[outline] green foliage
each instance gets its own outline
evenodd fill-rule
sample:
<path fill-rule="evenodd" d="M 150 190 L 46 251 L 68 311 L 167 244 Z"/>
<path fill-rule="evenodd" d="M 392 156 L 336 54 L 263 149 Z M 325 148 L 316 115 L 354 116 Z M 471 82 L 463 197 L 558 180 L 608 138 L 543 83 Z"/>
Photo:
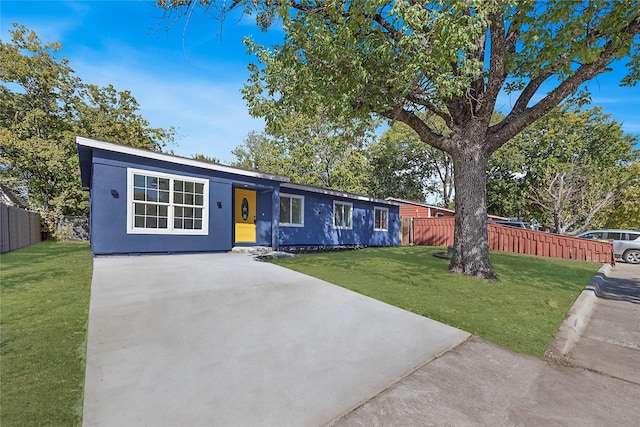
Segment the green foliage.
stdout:
<path fill-rule="evenodd" d="M 330 123 L 354 120 L 365 123 L 372 117 L 381 117 L 405 123 L 414 130 L 423 142 L 448 153 L 453 160 L 455 172 L 457 223 L 451 270 L 492 277 L 486 233 L 473 236 L 464 230 L 482 230 L 486 216 L 486 193 L 484 172 L 491 154 L 524 129 L 572 95 L 582 102 L 589 100 L 583 85 L 622 59 L 629 60 L 621 84 L 634 85 L 640 75 L 640 0 L 603 0 L 592 2 L 557 0 L 435 0 L 427 2 L 374 0 L 328 1 L 282 0 L 270 1 L 241 0 L 231 3 L 212 0 L 183 0 L 175 2 L 161 1 L 161 7 L 188 15 L 199 5 L 223 18 L 229 10 L 238 7 L 256 16 L 264 29 L 277 20 L 284 30 L 284 44 L 267 48 L 247 39 L 246 44 L 258 61 L 249 67 L 250 77 L 243 92 L 251 113 L 265 118 L 268 126 L 278 126 L 294 114 L 312 114 L 324 110 Z M 503 90 L 518 91 L 512 107 L 499 122 L 491 122 L 498 97 Z M 446 123 L 446 134 L 417 115 L 426 111 L 435 114 Z"/>
<path fill-rule="evenodd" d="M 368 194 L 381 198 L 394 197 L 421 202 L 424 202 L 427 195 L 437 195 L 442 206 L 449 207 L 452 202 L 453 192 L 453 163 L 447 154 L 428 145 L 421 140 L 415 131 L 404 123 L 396 122 L 381 136 L 380 140 L 369 147 L 369 158 L 371 173 Z M 429 119 L 419 115 L 422 119 L 436 127 L 445 128 L 444 122 L 439 118 L 432 115 Z"/>
<path fill-rule="evenodd" d="M 614 200 L 597 218 L 597 224 L 602 224 L 603 228 L 612 228 L 640 230 L 640 162 L 636 160 L 626 169 L 627 174 L 622 180 L 622 188 Z"/>
<path fill-rule="evenodd" d="M 88 211 L 88 195 L 80 189 L 78 162 L 75 136 L 80 135 L 158 151 L 173 139 L 174 129 L 151 128 L 148 122 L 137 113 L 139 105 L 128 91 L 119 92 L 110 86 L 103 88 L 84 83 L 75 75 L 66 58 L 58 56 L 62 48 L 58 43 L 43 44 L 36 34 L 21 25 L 14 24 L 11 42 L 0 41 L 0 151 L 1 179 L 15 182 L 26 191 L 32 209 L 40 211 L 50 231 L 54 229 L 57 222 L 65 215 L 86 215 Z"/>
<path fill-rule="evenodd" d="M 597 213 L 617 198 L 621 204 L 624 199 L 619 191 L 633 189 L 634 167 L 632 161 L 640 154 L 633 149 L 637 139 L 623 133 L 620 125 L 598 107 L 580 111 L 573 110 L 562 106 L 538 121 L 497 151 L 490 162 L 488 169 L 488 193 L 489 209 L 492 213 L 523 218 L 537 217 L 538 221 L 562 231 L 572 227 L 576 231 L 605 225 L 606 219 Z"/>
<path fill-rule="evenodd" d="M 263 133 L 258 133 L 252 130 L 248 135 L 243 144 L 235 148 L 231 153 L 236 157 L 237 161 L 231 164 L 232 166 L 256 170 L 267 173 L 276 174 L 283 174 L 283 165 L 286 169 L 286 160 L 284 150 L 274 140 L 269 138 Z"/>
<path fill-rule="evenodd" d="M 219 159 L 215 157 L 211 157 L 203 154 L 196 154 L 191 157 L 196 160 L 208 162 L 213 163 L 221 163 Z"/>
<path fill-rule="evenodd" d="M 364 125 L 348 121 L 330 123 L 321 111 L 312 115 L 300 114 L 293 114 L 276 126 L 270 126 L 266 129 L 270 134 L 250 133 L 244 143 L 231 152 L 238 158 L 235 166 L 259 170 L 264 172 L 288 176 L 295 183 L 358 193 L 366 192 L 366 185 L 368 174 L 368 166 L 365 149 L 371 136 L 361 134 Z"/>
<path fill-rule="evenodd" d="M 47 241 L 5 254 L 0 255 L 0 321 L 2 328 L 0 351 L 0 399 L 2 403 L 0 418 L 3 426 L 32 426 L 41 425 L 64 426 L 81 426 L 89 300 L 92 266 L 92 258 L 88 243 Z"/>
<path fill-rule="evenodd" d="M 280 265 L 336 284 L 379 300 L 456 327 L 515 351 L 535 356 L 542 356 L 576 297 L 599 268 L 599 264 L 495 252 L 491 253 L 491 261 L 500 279 L 494 282 L 486 282 L 479 279 L 449 274 L 444 260 L 431 256 L 436 248 L 422 247 L 395 247 L 297 256 L 273 261 Z"/>

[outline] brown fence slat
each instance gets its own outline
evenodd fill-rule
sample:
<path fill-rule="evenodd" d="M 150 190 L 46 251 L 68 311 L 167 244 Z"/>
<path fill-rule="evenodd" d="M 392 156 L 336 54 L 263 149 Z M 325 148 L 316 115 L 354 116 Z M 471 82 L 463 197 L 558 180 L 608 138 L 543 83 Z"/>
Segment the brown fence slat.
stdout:
<path fill-rule="evenodd" d="M 488 224 L 489 246 L 493 250 L 557 258 L 573 259 L 596 262 L 613 262 L 613 245 L 608 242 L 593 241 L 543 232 L 523 229 L 495 224 Z M 413 218 L 414 244 L 426 246 L 448 246 L 453 244 L 454 236 L 455 218 Z"/>

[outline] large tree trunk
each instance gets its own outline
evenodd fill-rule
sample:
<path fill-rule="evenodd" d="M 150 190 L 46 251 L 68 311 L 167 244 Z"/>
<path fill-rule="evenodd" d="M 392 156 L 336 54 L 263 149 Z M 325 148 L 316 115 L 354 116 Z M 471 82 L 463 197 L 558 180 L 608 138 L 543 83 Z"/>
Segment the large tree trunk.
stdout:
<path fill-rule="evenodd" d="M 482 141 L 477 140 L 478 136 L 472 141 L 473 136 L 469 135 L 467 141 L 461 141 L 456 145 L 460 148 L 451 154 L 454 164 L 455 204 L 455 227 L 453 256 L 448 271 L 489 279 L 497 278 L 491 267 L 489 260 L 489 249 L 487 223 L 486 192 L 486 168 L 490 155 L 482 150 Z"/>

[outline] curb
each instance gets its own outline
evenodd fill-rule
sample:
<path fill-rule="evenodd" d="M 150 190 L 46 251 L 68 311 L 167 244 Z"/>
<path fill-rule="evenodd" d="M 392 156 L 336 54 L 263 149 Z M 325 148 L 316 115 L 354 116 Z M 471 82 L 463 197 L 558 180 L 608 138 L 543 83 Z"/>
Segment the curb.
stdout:
<path fill-rule="evenodd" d="M 601 267 L 575 301 L 566 316 L 545 353 L 545 358 L 559 360 L 566 360 L 567 356 L 573 349 L 577 341 L 583 332 L 590 320 L 597 298 L 597 291 L 611 269 L 611 264 L 607 263 Z"/>

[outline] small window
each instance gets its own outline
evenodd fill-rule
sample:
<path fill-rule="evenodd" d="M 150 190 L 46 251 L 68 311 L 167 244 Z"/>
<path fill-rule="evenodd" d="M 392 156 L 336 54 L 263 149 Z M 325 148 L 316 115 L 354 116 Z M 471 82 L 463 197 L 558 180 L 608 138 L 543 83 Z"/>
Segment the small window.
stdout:
<path fill-rule="evenodd" d="M 636 233 L 628 233 L 628 240 L 630 240 L 632 241 L 640 239 L 640 234 Z"/>
<path fill-rule="evenodd" d="M 610 240 L 624 240 L 624 237 L 623 237 L 625 233 L 617 232 L 613 232 L 609 231 L 608 233 L 607 231 L 607 239 Z"/>
<path fill-rule="evenodd" d="M 382 208 L 376 207 L 374 210 L 374 231 L 388 231 L 388 208 Z"/>
<path fill-rule="evenodd" d="M 340 202 L 334 201 L 334 228 L 352 229 L 352 203 Z"/>
<path fill-rule="evenodd" d="M 285 226 L 304 226 L 304 197 L 295 195 L 285 194 L 280 194 L 280 211 L 279 224 Z"/>
<path fill-rule="evenodd" d="M 602 240 L 604 235 L 604 233 L 602 232 L 590 232 L 592 233 L 585 234 L 579 237 L 581 237 L 587 239 Z"/>
<path fill-rule="evenodd" d="M 187 177 L 133 169 L 128 169 L 128 185 L 127 232 L 145 234 L 208 234 L 208 181 Z"/>

